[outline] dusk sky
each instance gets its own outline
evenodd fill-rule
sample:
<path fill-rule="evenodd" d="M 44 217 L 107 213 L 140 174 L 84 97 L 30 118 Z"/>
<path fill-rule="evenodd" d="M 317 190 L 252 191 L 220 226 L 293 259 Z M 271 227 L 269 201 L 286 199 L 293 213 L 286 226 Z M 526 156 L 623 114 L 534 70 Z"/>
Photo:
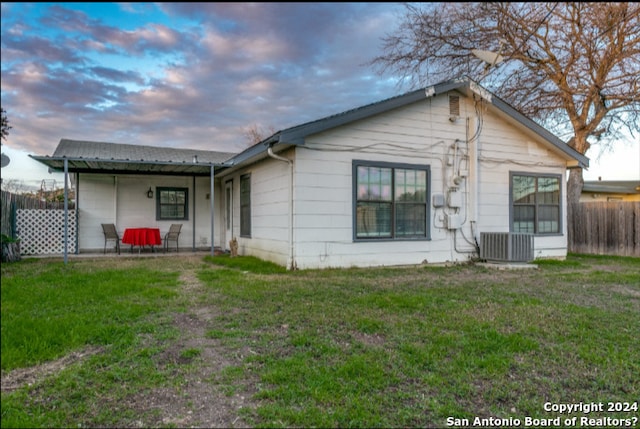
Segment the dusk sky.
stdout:
<path fill-rule="evenodd" d="M 50 179 L 45 167 L 28 158 L 26 154 L 51 155 L 61 138 L 233 152 L 240 151 L 249 144 L 245 130 L 255 126 L 266 134 L 391 97 L 414 89 L 399 86 L 392 75 L 381 76 L 367 63 L 381 53 L 381 38 L 396 29 L 405 8 L 399 3 L 1 3 L 2 46 L 1 99 L 12 129 L 1 150 L 12 158 L 10 166 L 2 169 L 3 180 L 20 179 L 30 186 L 39 185 L 42 179 Z M 640 145 L 625 144 L 598 163 L 595 159 L 599 153 L 587 153 L 593 162 L 584 179 L 640 180 Z"/>

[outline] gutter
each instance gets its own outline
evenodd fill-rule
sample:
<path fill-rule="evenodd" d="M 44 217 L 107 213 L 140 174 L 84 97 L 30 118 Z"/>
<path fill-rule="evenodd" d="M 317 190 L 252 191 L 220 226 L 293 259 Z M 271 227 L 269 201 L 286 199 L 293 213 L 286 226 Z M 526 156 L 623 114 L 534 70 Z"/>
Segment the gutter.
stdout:
<path fill-rule="evenodd" d="M 294 218 L 293 211 L 293 183 L 294 177 L 293 160 L 277 155 L 273 152 L 273 147 L 274 143 L 269 144 L 267 150 L 267 154 L 272 158 L 279 161 L 285 162 L 288 164 L 290 172 L 289 185 L 289 196 L 288 200 L 289 206 L 289 235 L 288 240 L 289 242 L 288 269 L 293 270 L 295 269 L 294 249 L 293 238 L 293 222 Z"/>

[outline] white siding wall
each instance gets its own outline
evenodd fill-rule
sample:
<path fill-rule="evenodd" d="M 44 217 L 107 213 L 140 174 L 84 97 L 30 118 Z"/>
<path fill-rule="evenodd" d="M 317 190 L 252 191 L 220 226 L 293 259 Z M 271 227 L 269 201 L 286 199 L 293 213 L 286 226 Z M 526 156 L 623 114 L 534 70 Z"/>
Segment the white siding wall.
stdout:
<path fill-rule="evenodd" d="M 478 238 L 481 231 L 509 231 L 509 171 L 564 174 L 565 168 L 562 160 L 531 142 L 532 138 L 496 117 L 485 113 L 479 148 L 480 163 L 477 174 L 480 178 L 477 223 L 471 228 L 474 207 L 470 183 L 475 178 L 469 175 L 459 186 L 464 202 L 458 213 L 465 222 L 461 230 L 450 231 L 444 226 L 445 209 L 435 209 L 431 201 L 434 194 L 448 195 L 453 168 L 447 165 L 447 158 L 453 158 L 452 144 L 458 139 L 458 157 L 469 154 L 466 117 L 474 119 L 475 113 L 471 101 L 461 96 L 461 118 L 454 122 L 449 121 L 448 97 L 444 95 L 309 137 L 304 147 L 297 147 L 295 157 L 295 260 L 298 268 L 309 268 L 390 265 L 463 261 L 477 255 L 473 241 L 474 233 Z M 411 241 L 353 242 L 352 160 L 362 160 L 425 165 L 430 166 L 430 224 L 431 240 Z M 566 233 L 560 236 L 541 238 L 536 237 L 536 256 L 566 256 Z M 459 166 L 469 174 L 470 166 L 467 159 Z M 563 201 L 566 186 L 563 179 Z"/>
<path fill-rule="evenodd" d="M 172 223 L 183 223 L 179 241 L 179 248 L 189 250 L 194 247 L 194 215 L 195 213 L 195 248 L 211 248 L 211 232 L 210 200 L 206 198 L 210 191 L 210 181 L 208 177 L 196 178 L 194 191 L 192 177 L 122 175 L 115 177 L 111 175 L 81 174 L 79 181 L 78 203 L 80 220 L 79 235 L 79 248 L 81 252 L 95 251 L 104 247 L 104 239 L 100 223 L 115 223 L 121 238 L 125 229 L 131 227 L 148 227 L 159 228 L 163 237 Z M 188 189 L 189 207 L 189 220 L 167 221 L 156 221 L 156 205 L 157 187 L 180 187 Z M 220 207 L 220 187 L 217 182 L 214 194 L 215 202 L 214 244 L 218 246 L 220 242 L 220 215 L 218 211 Z M 155 196 L 150 199 L 146 194 L 150 186 Z M 196 205 L 194 213 L 194 197 Z M 124 245 L 123 250 L 128 246 Z"/>
<path fill-rule="evenodd" d="M 95 250 L 104 248 L 104 236 L 101 226 L 102 223 L 116 223 L 116 191 L 115 180 L 113 176 L 97 175 L 93 176 L 81 175 L 78 181 L 77 186 L 79 226 L 78 227 L 78 248 L 81 252 L 85 250 Z M 113 246 L 111 241 L 108 246 Z"/>
<path fill-rule="evenodd" d="M 562 230 L 561 234 L 550 236 L 536 236 L 534 240 L 535 250 L 534 257 L 565 258 L 567 250 L 566 200 L 566 163 L 550 151 L 533 141 L 532 137 L 520 132 L 514 127 L 505 123 L 495 116 L 485 113 L 483 130 L 479 142 L 480 173 L 478 204 L 479 211 L 478 224 L 481 232 L 509 232 L 509 195 L 510 189 L 509 176 L 510 172 L 532 173 L 541 173 L 561 176 L 561 216 Z"/>
<path fill-rule="evenodd" d="M 289 194 L 290 172 L 288 163 L 271 159 L 267 159 L 243 170 L 222 178 L 221 182 L 233 181 L 233 235 L 238 241 L 238 251 L 240 255 L 251 255 L 286 266 L 289 258 Z M 240 237 L 240 177 L 245 174 L 251 174 L 251 237 Z M 294 152 L 291 151 L 279 156 L 292 157 Z M 226 242 L 232 237 L 225 237 Z"/>

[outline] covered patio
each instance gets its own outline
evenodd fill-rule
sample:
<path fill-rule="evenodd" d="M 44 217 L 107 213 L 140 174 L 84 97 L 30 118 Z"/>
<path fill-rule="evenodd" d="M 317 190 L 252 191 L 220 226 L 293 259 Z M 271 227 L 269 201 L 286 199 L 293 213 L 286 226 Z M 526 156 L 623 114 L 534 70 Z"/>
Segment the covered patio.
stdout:
<path fill-rule="evenodd" d="M 83 252 L 78 240 L 82 234 L 95 233 L 101 219 L 112 219 L 113 223 L 119 221 L 126 226 L 144 217 L 150 222 L 154 214 L 153 202 L 154 194 L 153 186 L 143 193 L 148 200 L 138 196 L 139 189 L 132 191 L 134 186 L 138 187 L 147 182 L 155 183 L 156 207 L 161 205 L 158 191 L 175 187 L 178 182 L 185 188 L 183 205 L 175 218 L 187 223 L 191 241 L 191 252 L 202 250 L 202 245 L 206 240 L 209 254 L 215 255 L 216 192 L 215 173 L 229 167 L 227 161 L 235 154 L 231 153 L 184 149 L 180 149 L 62 139 L 52 156 L 30 156 L 35 160 L 47 166 L 53 171 L 65 173 L 64 208 L 64 261 L 68 260 L 71 239 L 76 239 L 75 256 L 82 257 L 83 253 L 98 255 L 97 251 Z M 76 212 L 77 236 L 72 238 L 69 233 L 69 184 L 75 187 Z M 157 213 L 154 222 L 166 224 L 172 217 L 162 218 Z M 208 227 L 203 229 L 202 216 L 205 212 L 208 217 Z M 201 232 L 206 228 L 209 235 L 208 239 L 203 239 Z M 164 252 L 149 252 L 160 257 Z M 95 237 L 92 245 L 84 247 L 95 247 Z M 140 251 L 139 257 L 147 253 Z"/>

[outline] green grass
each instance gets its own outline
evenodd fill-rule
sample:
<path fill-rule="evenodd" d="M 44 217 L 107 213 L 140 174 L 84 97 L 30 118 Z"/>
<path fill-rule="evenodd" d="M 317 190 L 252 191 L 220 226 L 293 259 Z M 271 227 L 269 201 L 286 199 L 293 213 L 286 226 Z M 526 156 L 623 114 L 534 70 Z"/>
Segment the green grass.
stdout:
<path fill-rule="evenodd" d="M 239 332 L 246 332 L 245 343 L 253 343 L 258 355 L 247 358 L 245 369 L 259 377 L 264 388 L 256 395 L 262 402 L 253 416 L 258 426 L 383 427 L 444 425 L 447 417 L 471 418 L 478 416 L 549 418 L 541 406 L 546 402 L 632 401 L 640 395 L 640 356 L 636 333 L 640 331 L 640 261 L 632 258 L 592 258 L 573 255 L 566 261 L 540 261 L 540 270 L 504 272 L 470 266 L 304 271 L 270 278 L 239 273 L 225 260 L 225 269 L 203 271 L 200 278 L 224 298 L 218 304 L 227 309 L 219 319 L 220 327 L 235 322 L 228 330 L 218 329 L 215 336 L 237 345 Z M 238 381 L 247 376 L 239 372 Z"/>
<path fill-rule="evenodd" d="M 2 370 L 33 365 L 59 357 L 84 345 L 104 345 L 119 342 L 131 342 L 133 331 L 129 325 L 158 310 L 158 305 L 176 296 L 177 273 L 165 273 L 146 269 L 126 270 L 111 269 L 78 273 L 73 266 L 65 267 L 60 264 L 51 264 L 47 268 L 32 275 L 3 277 L 1 293 L 2 299 Z"/>
<path fill-rule="evenodd" d="M 204 259 L 210 263 L 214 263 L 219 266 L 230 267 L 239 270 L 250 272 L 256 274 L 271 274 L 286 273 L 286 268 L 251 256 L 237 257 L 231 258 L 227 253 L 219 256 L 205 256 Z"/>
<path fill-rule="evenodd" d="M 167 385 L 171 370 L 158 366 L 157 355 L 165 341 L 175 339 L 178 333 L 172 325 L 171 312 L 182 308 L 178 296 L 178 271 L 151 269 L 138 262 L 125 261 L 93 261 L 71 262 L 66 266 L 58 261 L 26 259 L 21 263 L 3 264 L 1 289 L 2 305 L 1 339 L 3 384 L 5 371 L 52 362 L 73 352 L 90 352 L 81 363 L 61 364 L 59 372 L 15 391 L 2 394 L 2 427 L 127 426 L 140 416 L 129 409 L 114 414 L 112 408 L 139 390 Z M 196 352 L 186 350 L 189 357 Z"/>
<path fill-rule="evenodd" d="M 75 263 L 69 267 L 42 261 L 2 265 L 2 370 L 37 364 L 89 345 L 105 350 L 42 383 L 2 395 L 2 426 L 128 426 L 137 421 L 149 421 L 127 402 L 141 390 L 181 386 L 183 377 L 207 359 L 206 347 L 183 347 L 173 322 L 177 313 L 194 312 L 197 306 L 216 310 L 202 330 L 204 339 L 214 342 L 234 363 L 211 373 L 208 382 L 228 395 L 251 393 L 252 406 L 241 409 L 244 420 L 257 427 L 443 427 L 448 417 L 551 418 L 558 414 L 544 411 L 543 403 L 632 402 L 640 399 L 640 346 L 640 259 L 570 255 L 566 261 L 539 261 L 539 270 L 501 271 L 475 266 L 310 270 L 287 272 L 280 267 L 254 258 L 205 257 L 200 263 L 187 267 L 196 271 L 202 287 L 184 292 L 175 284 L 183 267 L 176 261 L 164 260 L 153 267 L 134 261 L 114 267 L 108 261 Z M 187 366 L 157 364 L 171 347 Z M 588 415 L 631 419 L 637 412 L 602 412 Z M 112 411 L 101 411 L 105 403 Z"/>

